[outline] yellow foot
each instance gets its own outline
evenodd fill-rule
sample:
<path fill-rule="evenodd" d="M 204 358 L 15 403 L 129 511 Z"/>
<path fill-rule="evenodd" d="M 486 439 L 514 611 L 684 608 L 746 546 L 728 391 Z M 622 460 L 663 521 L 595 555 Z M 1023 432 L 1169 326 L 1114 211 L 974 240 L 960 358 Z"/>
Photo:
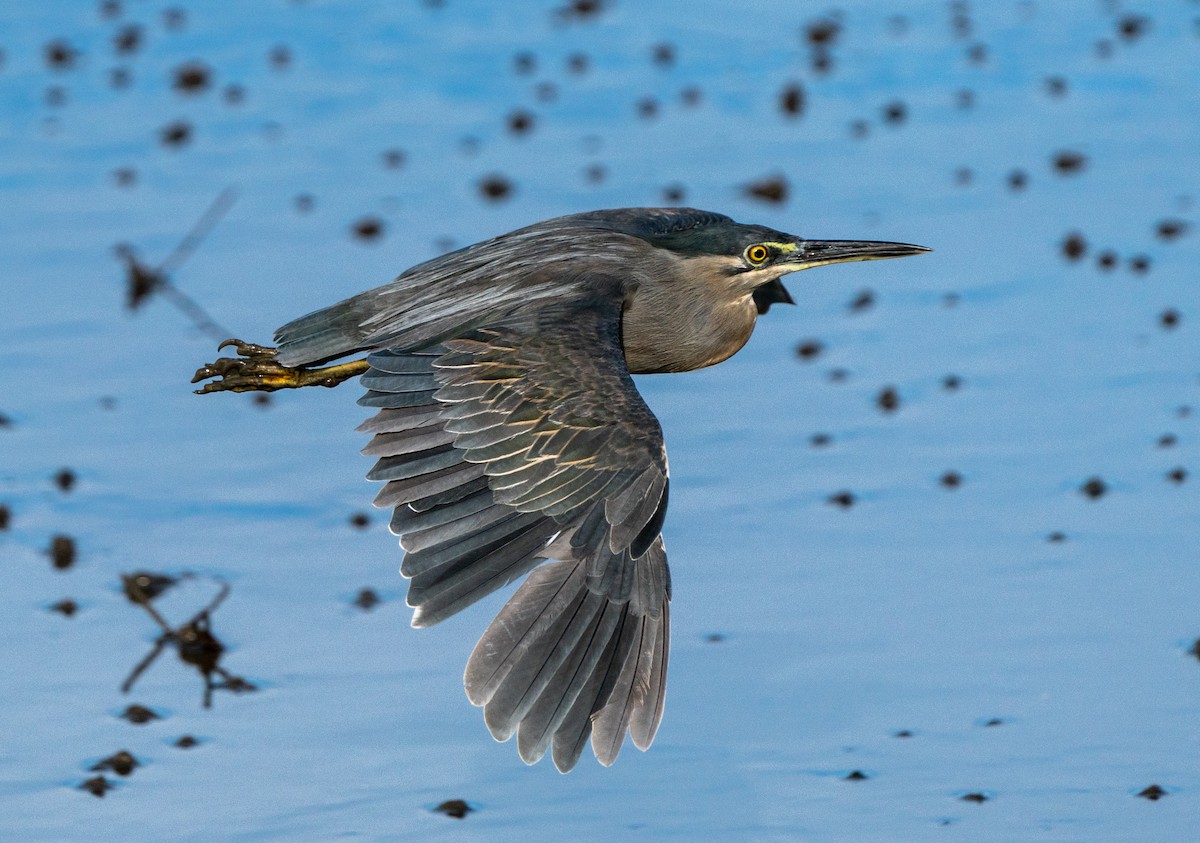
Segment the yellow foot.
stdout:
<path fill-rule="evenodd" d="M 221 358 L 198 369 L 191 382 L 195 383 L 212 378 L 217 379 L 206 384 L 195 392 L 201 394 L 219 391 L 245 392 L 250 391 L 273 391 L 281 389 L 314 386 L 332 387 L 367 370 L 369 364 L 363 359 L 316 369 L 283 366 L 276 361 L 277 349 L 230 339 L 221 343 L 217 351 L 232 345 L 240 356 L 236 358 Z"/>

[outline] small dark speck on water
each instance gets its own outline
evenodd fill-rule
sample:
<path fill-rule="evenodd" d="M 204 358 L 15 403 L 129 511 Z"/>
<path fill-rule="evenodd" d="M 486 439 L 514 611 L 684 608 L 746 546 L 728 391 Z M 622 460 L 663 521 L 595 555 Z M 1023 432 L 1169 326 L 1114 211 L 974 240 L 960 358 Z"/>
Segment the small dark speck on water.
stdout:
<path fill-rule="evenodd" d="M 667 185 L 663 190 L 663 199 L 666 204 L 671 205 L 679 205 L 684 201 L 686 194 L 684 186 L 679 184 Z"/>
<path fill-rule="evenodd" d="M 74 616 L 78 610 L 78 605 L 73 599 L 65 598 L 51 605 L 49 610 L 69 618 Z"/>
<path fill-rule="evenodd" d="M 567 68 L 568 72 L 574 75 L 580 75 L 584 74 L 588 71 L 590 64 L 589 57 L 583 53 L 576 52 L 567 57 Z"/>
<path fill-rule="evenodd" d="M 349 525 L 357 529 L 366 529 L 370 524 L 370 518 L 365 512 L 357 512 L 349 517 Z"/>
<path fill-rule="evenodd" d="M 1158 222 L 1156 229 L 1156 235 L 1160 240 L 1167 241 L 1171 241 L 1177 239 L 1187 233 L 1189 225 L 1186 221 L 1178 219 L 1165 219 Z"/>
<path fill-rule="evenodd" d="M 942 386 L 945 391 L 956 391 L 962 387 L 963 383 L 961 377 L 951 374 L 946 376 L 942 380 Z"/>
<path fill-rule="evenodd" d="M 1177 443 L 1177 437 L 1173 434 L 1168 433 L 1160 436 L 1156 444 L 1158 448 L 1165 448 L 1174 447 Z"/>
<path fill-rule="evenodd" d="M 382 600 L 374 590 L 370 588 L 363 588 L 357 594 L 353 602 L 355 606 L 365 611 L 370 611 L 379 604 Z"/>
<path fill-rule="evenodd" d="M 292 62 L 292 55 L 290 49 L 285 45 L 277 45 L 270 50 L 268 57 L 269 62 L 274 69 L 282 71 L 288 69 Z"/>
<path fill-rule="evenodd" d="M 1136 255 L 1129 259 L 1129 267 L 1130 271 L 1136 274 L 1144 274 L 1148 272 L 1151 264 L 1150 258 L 1145 255 Z"/>
<path fill-rule="evenodd" d="M 803 113 L 806 100 L 804 88 L 798 83 L 791 83 L 784 88 L 780 95 L 779 102 L 780 112 L 789 117 L 798 117 Z"/>
<path fill-rule="evenodd" d="M 673 66 L 676 60 L 676 49 L 672 44 L 663 42 L 655 45 L 652 49 L 652 60 L 654 64 L 660 67 L 667 68 Z"/>
<path fill-rule="evenodd" d="M 799 359 L 806 361 L 810 361 L 814 360 L 820 355 L 823 350 L 823 345 L 819 340 L 813 339 L 809 339 L 799 343 L 796 348 L 796 354 Z"/>
<path fill-rule="evenodd" d="M 119 187 L 129 187 L 134 185 L 136 181 L 137 171 L 131 167 L 122 167 L 113 171 L 112 175 L 115 183 Z"/>
<path fill-rule="evenodd" d="M 1200 638 L 1197 638 L 1193 643 L 1191 647 L 1187 653 L 1192 656 L 1198 660 L 1200 660 Z"/>
<path fill-rule="evenodd" d="M 914 734 L 911 730 L 907 729 L 902 729 L 893 733 L 893 737 L 902 739 L 906 738 L 910 738 L 914 736 Z"/>
<path fill-rule="evenodd" d="M 469 813 L 475 810 L 470 804 L 461 799 L 453 799 L 442 802 L 431 810 L 456 819 L 463 819 Z"/>
<path fill-rule="evenodd" d="M 190 123 L 180 120 L 165 125 L 160 131 L 160 144 L 169 147 L 181 147 L 190 142 L 192 135 L 192 127 Z"/>
<path fill-rule="evenodd" d="M 122 750 L 98 762 L 90 767 L 89 771 L 110 771 L 122 777 L 130 775 L 136 767 L 140 766 L 140 762 L 128 751 Z"/>
<path fill-rule="evenodd" d="M 193 736 L 189 734 L 185 734 L 178 738 L 173 744 L 176 748 L 185 749 L 193 748 L 199 745 L 199 741 Z"/>
<path fill-rule="evenodd" d="M 1007 178 L 1009 189 L 1015 192 L 1023 190 L 1027 187 L 1028 181 L 1028 177 L 1027 172 L 1017 169 L 1010 172 Z"/>
<path fill-rule="evenodd" d="M 1115 268 L 1118 261 L 1118 257 L 1116 253 L 1110 250 L 1106 250 L 1097 256 L 1097 264 L 1098 268 L 1104 271 L 1110 271 Z"/>
<path fill-rule="evenodd" d="M 0 504 L 0 532 L 7 531 L 11 524 L 11 510 L 9 506 Z"/>
<path fill-rule="evenodd" d="M 173 7 L 164 10 L 162 14 L 164 27 L 169 30 L 174 31 L 180 31 L 185 27 L 187 18 L 185 10 L 177 7 Z"/>
<path fill-rule="evenodd" d="M 958 186 L 966 186 L 970 185 L 973 179 L 974 175 L 973 171 L 969 167 L 963 166 L 955 169 L 953 176 L 954 183 Z"/>
<path fill-rule="evenodd" d="M 892 125 L 899 125 L 905 122 L 907 115 L 907 107 L 902 101 L 894 101 L 884 106 L 883 111 L 883 122 Z"/>
<path fill-rule="evenodd" d="M 0 412 L 0 429 L 12 429 L 14 425 L 10 417 Z"/>
<path fill-rule="evenodd" d="M 1044 79 L 1044 86 L 1047 94 L 1052 97 L 1060 98 L 1066 95 L 1068 91 L 1068 82 L 1064 77 L 1058 76 L 1051 76 Z"/>
<path fill-rule="evenodd" d="M 944 487 L 948 489 L 955 489 L 962 485 L 963 479 L 961 474 L 955 471 L 946 471 L 941 477 L 939 482 Z"/>
<path fill-rule="evenodd" d="M 136 24 L 128 24 L 117 31 L 113 38 L 113 45 L 116 52 L 120 55 L 128 55 L 137 52 L 141 45 L 143 36 L 142 27 Z"/>
<path fill-rule="evenodd" d="M 703 101 L 703 93 L 700 88 L 692 86 L 684 89 L 680 93 L 680 99 L 683 106 L 690 108 L 698 106 Z"/>
<path fill-rule="evenodd" d="M 1150 23 L 1149 19 L 1140 15 L 1129 14 L 1123 17 L 1118 21 L 1117 30 L 1119 36 L 1123 41 L 1132 42 L 1138 40 L 1148 31 Z"/>
<path fill-rule="evenodd" d="M 776 204 L 786 202 L 789 191 L 788 182 L 781 176 L 770 176 L 748 184 L 744 187 L 744 192 L 749 197 Z"/>
<path fill-rule="evenodd" d="M 378 239 L 382 236 L 384 229 L 384 223 L 379 217 L 369 216 L 360 219 L 353 224 L 352 229 L 352 233 L 355 239 L 366 242 L 374 241 Z"/>
<path fill-rule="evenodd" d="M 519 75 L 529 75 L 535 72 L 537 65 L 537 58 L 533 53 L 527 52 L 522 52 L 513 57 L 513 71 Z"/>
<path fill-rule="evenodd" d="M 990 797 L 983 793 L 979 792 L 971 792 L 959 797 L 963 801 L 979 804 L 988 801 Z"/>
<path fill-rule="evenodd" d="M 513 190 L 513 185 L 504 175 L 494 174 L 482 179 L 479 184 L 480 193 L 488 201 L 500 201 L 509 197 Z"/>
<path fill-rule="evenodd" d="M 725 641 L 727 637 L 724 633 L 716 632 L 712 632 L 704 635 L 704 641 L 707 643 L 720 643 Z"/>
<path fill-rule="evenodd" d="M 900 405 L 900 396 L 896 389 L 891 386 L 883 388 L 876 398 L 876 404 L 882 411 L 890 413 L 896 411 Z"/>
<path fill-rule="evenodd" d="M 849 378 L 850 372 L 843 368 L 833 368 L 827 374 L 828 380 L 833 383 L 845 383 Z"/>
<path fill-rule="evenodd" d="M 53 69 L 60 70 L 70 70 L 74 65 L 79 53 L 72 45 L 63 40 L 56 40 L 47 44 L 44 49 L 44 55 L 47 65 Z"/>
<path fill-rule="evenodd" d="M 507 127 L 510 132 L 517 136 L 522 136 L 528 134 L 533 130 L 535 121 L 534 115 L 530 112 L 523 109 L 519 109 L 509 114 L 507 121 Z"/>
<path fill-rule="evenodd" d="M 1060 531 L 1054 531 L 1047 536 L 1047 542 L 1052 543 L 1064 543 L 1067 539 L 1066 534 Z"/>
<path fill-rule="evenodd" d="M 1164 329 L 1174 329 L 1179 323 L 1180 319 L 1180 315 L 1178 311 L 1174 309 L 1167 309 L 1161 313 L 1159 319 L 1160 323 Z"/>
<path fill-rule="evenodd" d="M 1152 784 L 1136 794 L 1139 797 L 1152 801 L 1156 801 L 1168 795 L 1168 791 L 1156 784 Z"/>
<path fill-rule="evenodd" d="M 1076 261 L 1082 258 L 1087 252 L 1087 243 L 1084 237 L 1079 232 L 1071 232 L 1066 236 L 1062 242 L 1061 247 L 1062 254 L 1069 260 Z"/>
<path fill-rule="evenodd" d="M 1187 477 L 1187 470 L 1181 466 L 1179 467 L 1175 467 L 1166 474 L 1167 479 L 1171 482 L 1178 485 L 1183 484 Z"/>
<path fill-rule="evenodd" d="M 1076 151 L 1065 150 L 1055 154 L 1052 159 L 1053 169 L 1061 175 L 1072 175 L 1083 171 L 1087 164 L 1087 157 L 1081 153 Z"/>
<path fill-rule="evenodd" d="M 76 484 L 77 478 L 76 474 L 70 468 L 65 468 L 58 471 L 54 476 L 54 482 L 56 486 L 60 491 L 67 492 L 71 491 Z"/>
<path fill-rule="evenodd" d="M 404 166 L 406 159 L 405 153 L 399 149 L 387 149 L 381 156 L 383 166 L 388 169 L 399 169 Z"/>
<path fill-rule="evenodd" d="M 852 312 L 862 312 L 872 307 L 875 302 L 875 293 L 869 289 L 864 289 L 857 293 L 848 305 L 848 309 Z"/>
<path fill-rule="evenodd" d="M 48 554 L 51 559 L 53 567 L 57 570 L 68 570 L 75 564 L 77 557 L 77 551 L 75 541 L 67 535 L 55 535 L 52 539 Z"/>
<path fill-rule="evenodd" d="M 869 779 L 869 776 L 858 769 L 852 771 L 844 777 L 844 781 L 863 781 Z"/>
<path fill-rule="evenodd" d="M 303 193 L 294 197 L 293 202 L 293 206 L 297 212 L 305 214 L 311 212 L 315 205 L 315 199 L 311 194 Z"/>
<path fill-rule="evenodd" d="M 111 790 L 113 786 L 102 774 L 83 781 L 79 787 L 96 797 L 103 798 L 107 791 Z"/>
<path fill-rule="evenodd" d="M 1080 492 L 1090 499 L 1098 499 L 1104 496 L 1108 489 L 1106 484 L 1100 477 L 1092 477 L 1083 483 L 1080 488 Z"/>
<path fill-rule="evenodd" d="M 1001 718 L 997 718 L 993 717 L 988 719 L 982 723 L 982 727 L 996 727 L 1004 724 L 1004 720 Z"/>
<path fill-rule="evenodd" d="M 974 107 L 976 98 L 974 90 L 964 88 L 957 91 L 955 95 L 955 106 L 961 110 L 968 110 Z"/>
<path fill-rule="evenodd" d="M 161 719 L 161 715 L 146 707 L 138 704 L 131 704 L 125 708 L 120 716 L 124 719 L 131 723 L 139 725 L 145 724 L 154 720 Z"/>
<path fill-rule="evenodd" d="M 644 97 L 637 102 L 637 113 L 640 118 L 645 119 L 653 119 L 658 115 L 659 107 L 657 100 L 652 97 Z"/>
<path fill-rule="evenodd" d="M 224 102 L 228 105 L 239 105 L 245 100 L 246 92 L 243 86 L 236 84 L 230 84 L 225 87 L 222 94 Z"/>
<path fill-rule="evenodd" d="M 811 436 L 809 440 L 810 446 L 818 448 L 828 447 L 832 443 L 832 439 L 830 435 L 825 433 L 816 433 Z"/>
<path fill-rule="evenodd" d="M 830 496 L 827 500 L 828 503 L 844 509 L 849 509 L 855 504 L 855 497 L 851 491 L 841 491 Z"/>
<path fill-rule="evenodd" d="M 207 90 L 211 83 L 211 72 L 207 65 L 197 61 L 192 61 L 176 67 L 172 72 L 172 87 L 179 92 L 189 94 L 199 93 Z"/>
<path fill-rule="evenodd" d="M 256 407 L 263 408 L 271 407 L 272 399 L 270 395 L 265 393 L 256 393 L 253 397 L 253 403 Z"/>

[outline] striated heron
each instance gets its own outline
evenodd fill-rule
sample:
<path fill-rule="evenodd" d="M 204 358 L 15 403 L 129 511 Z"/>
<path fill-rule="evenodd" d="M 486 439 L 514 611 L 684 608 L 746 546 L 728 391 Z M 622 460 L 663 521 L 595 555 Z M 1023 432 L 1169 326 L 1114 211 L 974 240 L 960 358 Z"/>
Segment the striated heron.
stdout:
<path fill-rule="evenodd" d="M 550 750 L 560 772 L 572 769 L 589 739 L 601 764 L 613 764 L 627 732 L 640 750 L 650 746 L 662 717 L 669 644 L 670 579 L 661 532 L 668 500 L 668 466 L 660 425 L 635 388 L 630 374 L 692 371 L 726 360 L 746 343 L 758 317 L 776 303 L 794 303 L 779 277 L 826 264 L 916 255 L 929 249 L 902 243 L 810 240 L 695 209 L 621 209 L 590 212 L 545 221 L 422 263 L 382 286 L 291 322 L 276 331 L 277 349 L 230 340 L 240 354 L 200 368 L 193 382 L 214 378 L 199 392 L 265 390 L 337 383 L 359 374 L 367 392 L 358 402 L 379 411 L 359 428 L 373 436 L 363 452 L 378 459 L 367 478 L 384 483 L 374 504 L 392 510 L 390 528 L 400 539 L 414 627 L 433 625 L 518 578 L 528 576 L 479 640 L 467 664 L 464 686 L 497 740 L 517 735 L 520 756 L 532 764 Z M 323 366 L 364 351 L 367 358 Z"/>

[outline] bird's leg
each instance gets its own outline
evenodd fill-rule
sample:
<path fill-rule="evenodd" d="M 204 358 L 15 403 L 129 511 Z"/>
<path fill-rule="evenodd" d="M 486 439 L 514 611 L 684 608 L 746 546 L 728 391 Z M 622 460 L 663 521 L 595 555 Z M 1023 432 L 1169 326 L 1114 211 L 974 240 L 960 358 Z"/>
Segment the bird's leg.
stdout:
<path fill-rule="evenodd" d="M 199 394 L 220 391 L 273 391 L 281 389 L 314 386 L 333 387 L 348 379 L 364 373 L 368 368 L 367 360 L 357 360 L 321 368 L 289 367 L 276 362 L 277 349 L 231 339 L 221 343 L 217 350 L 233 345 L 238 354 L 238 358 L 221 358 L 198 369 L 191 383 L 195 383 L 211 378 L 217 378 L 195 391 Z"/>
<path fill-rule="evenodd" d="M 121 687 L 122 693 L 129 693 L 140 676 L 153 662 L 171 639 L 170 634 L 164 634 L 159 638 L 146 656 L 138 663 L 125 680 Z"/>

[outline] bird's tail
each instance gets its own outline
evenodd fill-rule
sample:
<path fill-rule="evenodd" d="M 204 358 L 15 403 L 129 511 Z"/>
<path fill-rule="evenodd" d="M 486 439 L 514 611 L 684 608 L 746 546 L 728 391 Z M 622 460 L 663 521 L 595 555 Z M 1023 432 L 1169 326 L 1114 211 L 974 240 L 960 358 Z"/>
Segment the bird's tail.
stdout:
<path fill-rule="evenodd" d="M 590 737 L 596 756 L 606 767 L 615 761 L 628 730 L 637 748 L 645 750 L 652 742 L 662 716 L 669 645 L 669 586 L 665 553 L 660 539 L 638 560 L 630 599 L 619 602 L 590 589 L 587 560 L 556 561 L 536 568 L 500 612 L 478 643 L 466 667 L 465 686 L 471 702 L 484 707 L 487 726 L 497 740 L 506 741 L 516 732 L 520 755 L 527 764 L 536 763 L 552 745 L 554 763 L 562 773 L 573 769 Z"/>

